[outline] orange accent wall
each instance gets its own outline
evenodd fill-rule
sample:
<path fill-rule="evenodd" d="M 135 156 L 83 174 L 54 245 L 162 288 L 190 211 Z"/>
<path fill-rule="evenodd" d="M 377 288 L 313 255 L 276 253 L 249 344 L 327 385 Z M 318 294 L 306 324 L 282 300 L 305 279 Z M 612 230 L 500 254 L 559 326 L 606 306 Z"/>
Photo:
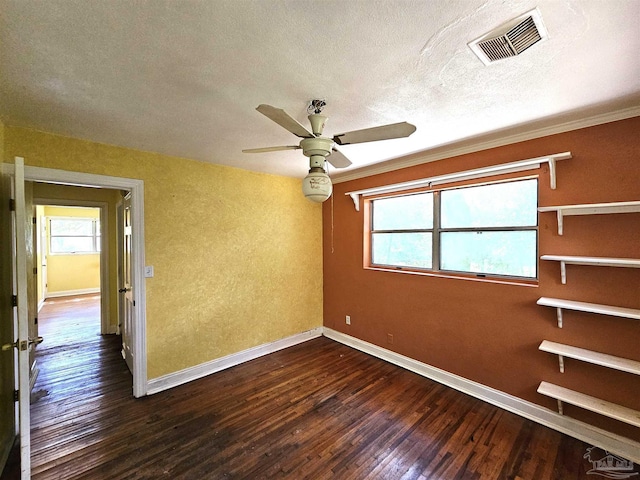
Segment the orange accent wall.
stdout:
<path fill-rule="evenodd" d="M 539 261 L 539 283 L 534 287 L 363 269 L 364 208 L 359 213 L 345 192 L 563 152 L 571 151 L 574 158 L 557 163 L 557 190 L 550 190 L 547 164 L 534 172 L 539 172 L 539 206 L 640 200 L 640 117 L 629 119 L 478 152 L 334 185 L 334 200 L 325 202 L 323 212 L 324 270 L 324 322 L 325 326 L 556 411 L 556 401 L 535 392 L 541 380 L 546 381 L 640 410 L 640 377 L 570 359 L 565 359 L 565 374 L 559 373 L 557 356 L 539 351 L 538 346 L 545 339 L 640 361 L 640 321 L 564 310 L 564 328 L 557 328 L 555 309 L 536 305 L 536 300 L 543 296 L 640 309 L 640 269 L 567 265 L 567 285 L 561 285 L 559 262 Z M 558 236 L 555 213 L 539 213 L 539 254 L 556 254 L 640 258 L 640 213 L 565 217 L 564 236 Z M 640 429 L 565 404 L 565 414 L 635 440 L 640 440 Z M 345 325 L 345 315 L 351 315 L 351 325 Z M 393 334 L 393 345 L 387 342 L 387 334 Z"/>

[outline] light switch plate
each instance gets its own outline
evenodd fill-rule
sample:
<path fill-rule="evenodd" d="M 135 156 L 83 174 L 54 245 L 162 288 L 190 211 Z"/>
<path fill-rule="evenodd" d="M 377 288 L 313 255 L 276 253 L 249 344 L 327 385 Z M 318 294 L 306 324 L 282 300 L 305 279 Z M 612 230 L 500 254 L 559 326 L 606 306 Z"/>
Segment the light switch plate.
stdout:
<path fill-rule="evenodd" d="M 154 275 L 154 267 L 152 266 L 145 266 L 144 269 L 144 276 L 147 278 L 152 278 Z"/>

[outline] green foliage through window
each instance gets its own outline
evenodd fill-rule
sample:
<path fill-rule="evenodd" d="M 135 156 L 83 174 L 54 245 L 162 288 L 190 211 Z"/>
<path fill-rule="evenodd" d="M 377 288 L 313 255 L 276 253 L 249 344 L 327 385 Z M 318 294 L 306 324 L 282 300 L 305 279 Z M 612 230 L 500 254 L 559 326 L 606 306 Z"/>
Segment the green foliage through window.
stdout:
<path fill-rule="evenodd" d="M 537 278 L 537 179 L 515 181 L 459 188 L 372 200 L 371 235 L 371 263 L 375 266 L 404 267 L 437 271 L 472 273 L 487 275 L 532 278 Z"/>

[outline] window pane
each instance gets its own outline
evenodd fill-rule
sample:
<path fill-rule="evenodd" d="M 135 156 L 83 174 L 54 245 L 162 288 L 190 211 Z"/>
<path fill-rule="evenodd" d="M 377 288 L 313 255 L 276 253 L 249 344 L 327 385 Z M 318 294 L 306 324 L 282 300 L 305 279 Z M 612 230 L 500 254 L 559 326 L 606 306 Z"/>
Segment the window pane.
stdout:
<path fill-rule="evenodd" d="M 51 237 L 51 253 L 63 253 L 86 252 L 93 252 L 93 237 Z"/>
<path fill-rule="evenodd" d="M 537 238 L 536 231 L 486 231 L 484 232 L 442 232 L 441 237 L 441 269 L 455 271 L 503 275 L 536 278 L 536 266 Z"/>
<path fill-rule="evenodd" d="M 456 189 L 443 191 L 441 195 L 441 228 L 461 228 L 519 226 L 537 226 L 537 180 L 526 180 L 513 182 Z"/>
<path fill-rule="evenodd" d="M 431 229 L 433 226 L 433 193 L 426 193 L 401 197 L 373 200 L 373 230 L 424 229 Z"/>
<path fill-rule="evenodd" d="M 89 218 L 79 218 L 77 219 L 51 219 L 50 226 L 51 224 L 51 230 L 50 235 L 55 236 L 65 235 L 72 236 L 93 236 L 93 220 Z"/>
<path fill-rule="evenodd" d="M 372 264 L 382 265 L 407 266 L 422 268 L 432 268 L 432 233 L 376 233 L 372 235 Z"/>

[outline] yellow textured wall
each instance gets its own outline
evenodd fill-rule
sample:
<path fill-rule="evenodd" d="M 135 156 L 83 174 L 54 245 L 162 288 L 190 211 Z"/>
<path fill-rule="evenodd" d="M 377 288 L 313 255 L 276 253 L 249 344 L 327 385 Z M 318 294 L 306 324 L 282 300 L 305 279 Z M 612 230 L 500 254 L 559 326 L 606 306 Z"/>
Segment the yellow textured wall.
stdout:
<path fill-rule="evenodd" d="M 96 289 L 100 287 L 100 254 L 51 254 L 49 247 L 50 232 L 47 228 L 47 273 L 48 293 L 54 293 L 90 289 Z M 52 206 L 46 206 L 43 213 L 47 218 L 54 217 L 72 217 L 99 218 L 100 210 L 96 208 L 75 208 Z"/>
<path fill-rule="evenodd" d="M 4 154 L 5 146 L 5 127 L 4 123 L 0 120 L 0 163 L 3 163 L 5 160 L 5 152 Z"/>
<path fill-rule="evenodd" d="M 146 280 L 148 376 L 153 378 L 311 329 L 322 326 L 322 280 L 321 207 L 302 198 L 299 179 L 274 176 L 184 159 L 89 142 L 6 125 L 6 152 L 12 156 L 23 156 L 27 165 L 139 179 L 144 180 L 146 265 L 154 265 L 155 277 Z"/>

